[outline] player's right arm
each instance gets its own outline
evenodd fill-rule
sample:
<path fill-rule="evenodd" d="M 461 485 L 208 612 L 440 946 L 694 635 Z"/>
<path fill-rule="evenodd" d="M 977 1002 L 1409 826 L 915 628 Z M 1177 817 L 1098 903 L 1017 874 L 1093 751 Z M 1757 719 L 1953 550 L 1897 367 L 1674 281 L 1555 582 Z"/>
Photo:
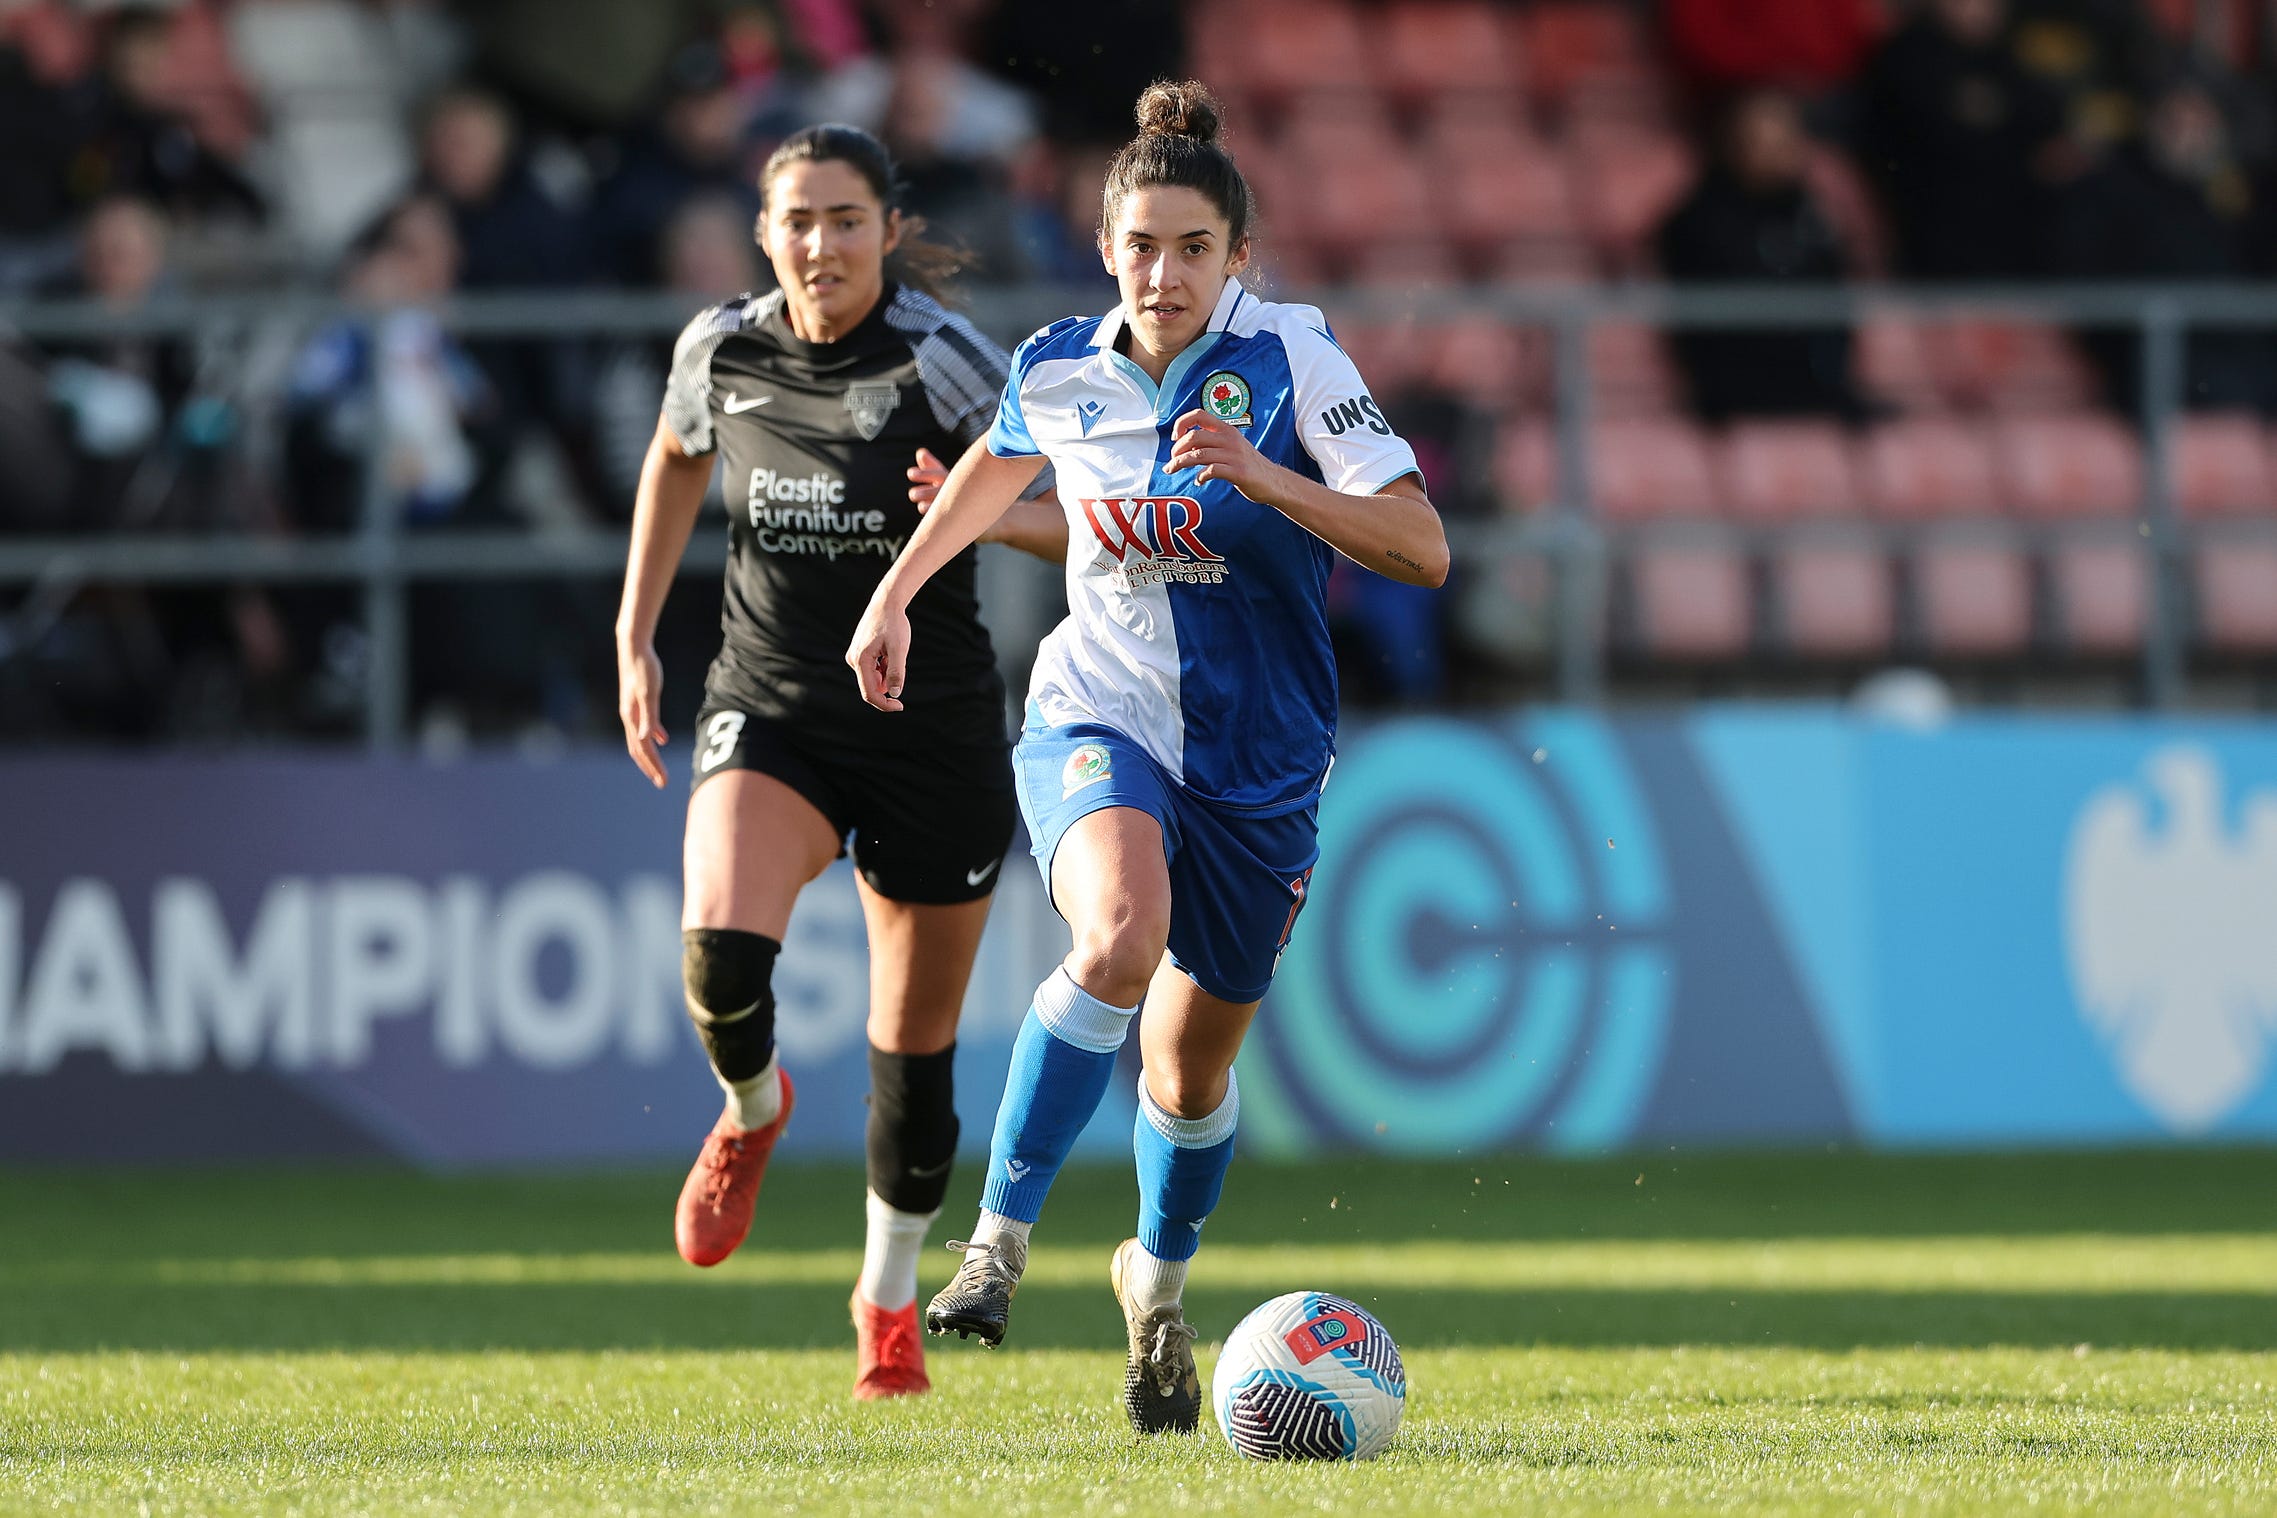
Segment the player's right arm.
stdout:
<path fill-rule="evenodd" d="M 637 490 L 624 587 L 615 629 L 620 717 L 628 750 L 637 766 L 660 789 L 668 782 L 658 747 L 669 740 L 661 724 L 660 703 L 663 674 L 652 643 L 658 618 L 702 507 L 713 464 L 712 454 L 689 455 L 668 419 L 660 421 L 645 458 Z"/>
<path fill-rule="evenodd" d="M 1046 460 L 1037 452 L 1000 457 L 985 438 L 972 444 L 952 469 L 904 551 L 881 580 L 851 638 L 845 659 L 856 675 L 864 701 L 881 710 L 898 712 L 910 640 L 907 606 L 932 575 L 981 538 L 999 520 L 1042 470 Z"/>

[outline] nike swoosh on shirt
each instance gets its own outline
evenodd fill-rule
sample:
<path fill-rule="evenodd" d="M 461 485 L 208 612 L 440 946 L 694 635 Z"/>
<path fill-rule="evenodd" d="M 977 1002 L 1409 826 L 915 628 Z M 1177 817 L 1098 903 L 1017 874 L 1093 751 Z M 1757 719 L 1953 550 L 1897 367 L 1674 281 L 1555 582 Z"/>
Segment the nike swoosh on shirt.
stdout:
<path fill-rule="evenodd" d="M 968 886 L 977 886 L 989 878 L 1001 864 L 1001 860 L 989 862 L 985 867 L 967 872 L 966 879 Z"/>
<path fill-rule="evenodd" d="M 770 403 L 772 396 L 760 396 L 746 400 L 731 394 L 723 397 L 722 410 L 729 414 L 738 414 Z"/>

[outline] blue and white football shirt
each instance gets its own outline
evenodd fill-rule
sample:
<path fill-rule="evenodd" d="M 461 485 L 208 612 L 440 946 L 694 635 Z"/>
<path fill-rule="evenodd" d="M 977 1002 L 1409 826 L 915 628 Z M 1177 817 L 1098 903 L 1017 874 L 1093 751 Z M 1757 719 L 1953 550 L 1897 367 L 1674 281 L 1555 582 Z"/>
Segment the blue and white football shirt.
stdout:
<path fill-rule="evenodd" d="M 1264 302 L 1229 280 L 1204 334 L 1176 358 L 1159 386 L 1115 347 L 1124 313 L 1066 319 L 1035 334 L 1018 348 L 987 446 L 998 456 L 1047 456 L 1071 527 L 1066 576 L 1070 616 L 1041 644 L 1029 691 L 1031 718 L 1050 726 L 1096 721 L 1128 735 L 1201 800 L 1264 816 L 1293 810 L 1316 801 L 1332 755 L 1338 695 L 1324 597 L 1335 550 L 1272 507 L 1252 502 L 1231 485 L 1166 471 L 1175 418 L 1196 408 L 1237 424 L 1264 456 L 1345 494 L 1372 494 L 1418 468 L 1412 449 L 1394 433 L 1315 307 Z"/>

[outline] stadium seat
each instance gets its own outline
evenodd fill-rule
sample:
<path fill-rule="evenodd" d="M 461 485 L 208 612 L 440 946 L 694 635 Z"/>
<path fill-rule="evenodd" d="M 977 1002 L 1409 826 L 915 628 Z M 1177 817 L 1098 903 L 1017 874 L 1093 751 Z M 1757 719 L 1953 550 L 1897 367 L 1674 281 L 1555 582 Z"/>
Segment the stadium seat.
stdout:
<path fill-rule="evenodd" d="M 1337 341 L 1357 367 L 1371 390 L 1380 395 L 1396 393 L 1420 380 L 1427 373 L 1434 349 L 1435 334 L 1411 321 L 1331 323 Z"/>
<path fill-rule="evenodd" d="M 1432 339 L 1426 378 L 1433 388 L 1462 398 L 1489 414 L 1544 405 L 1548 399 L 1546 344 L 1539 331 L 1486 320 L 1467 320 L 1439 329 Z"/>
<path fill-rule="evenodd" d="M 1961 420 L 1938 417 L 1909 417 L 1880 425 L 1870 432 L 1860 450 L 1860 480 L 1864 502 L 1874 514 L 1896 522 L 1997 514 L 2002 504 L 1990 438 L 1982 427 Z"/>
<path fill-rule="evenodd" d="M 1443 289 L 1462 284 L 1463 272 L 1454 250 L 1441 241 L 1402 238 L 1360 246 L 1351 260 L 1348 271 L 1351 279 L 1360 284 L 1405 289 Z"/>
<path fill-rule="evenodd" d="M 1571 242 L 1579 236 L 1580 226 L 1562 159 L 1547 152 L 1529 152 L 1499 159 L 1465 158 L 1432 169 L 1442 222 L 1454 236 L 1476 247 L 1530 241 Z"/>
<path fill-rule="evenodd" d="M 2141 452 L 2133 433 L 2114 418 L 2092 412 L 2008 418 L 1999 423 L 1995 434 L 1998 463 L 2009 504 L 2019 515 L 2040 521 L 2087 517 L 2113 518 L 2133 516 L 2140 510 L 2143 488 Z"/>
<path fill-rule="evenodd" d="M 1274 140 L 1277 148 L 1304 161 L 1344 155 L 1369 155 L 1397 145 L 1401 139 L 1390 113 L 1376 94 L 1365 91 L 1319 92 L 1294 103 L 1284 115 Z"/>
<path fill-rule="evenodd" d="M 1661 332 L 1641 323 L 1609 321 L 1593 324 L 1587 346 L 1593 407 L 1599 415 L 1608 419 L 1663 415 L 1677 408 L 1680 387 Z"/>
<path fill-rule="evenodd" d="M 2093 542 L 2059 544 L 2050 555 L 2049 566 L 2057 629 L 2066 646 L 2077 653 L 2124 654 L 2140 648 L 2149 623 L 2150 601 L 2144 552 L 2139 542 L 2128 536 Z"/>
<path fill-rule="evenodd" d="M 1499 160 L 1552 151 L 1531 129 L 1515 101 L 1466 95 L 1441 96 L 1425 111 L 1417 136 L 1427 160 L 1441 166 L 1471 159 Z"/>
<path fill-rule="evenodd" d="M 2277 650 L 2277 544 L 2265 541 L 2203 545 L 2194 556 L 2199 636 L 2208 647 L 2225 652 L 2266 654 Z"/>
<path fill-rule="evenodd" d="M 1850 515 L 1857 510 L 1859 498 L 1850 447 L 1842 428 L 1832 421 L 1749 420 L 1731 425 L 1717 450 L 1724 504 L 1736 520 L 1768 523 L 1797 518 Z"/>
<path fill-rule="evenodd" d="M 1815 658 L 1858 658 L 1876 656 L 1889 648 L 1894 627 L 1894 594 L 1888 562 L 1877 546 L 1863 540 L 1855 543 L 1802 543 L 1775 552 L 1771 568 L 1785 646 L 1795 654 Z"/>
<path fill-rule="evenodd" d="M 1658 228 L 1689 189 L 1697 170 L 1692 154 L 1680 137 L 1664 132 L 1629 129 L 1576 133 L 1567 160 L 1584 231 L 1593 245 L 1619 271 L 1639 267 Z"/>
<path fill-rule="evenodd" d="M 1640 89 L 1650 95 L 1656 112 L 1663 89 L 1652 70 L 1640 15 L 1631 7 L 1606 0 L 1550 0 L 1514 11 L 1511 23 L 1516 31 L 1529 94 L 1554 111 L 1563 111 L 1583 97 L 1594 97 L 1596 102 L 1626 97 Z"/>
<path fill-rule="evenodd" d="M 1227 79 L 1270 99 L 1285 99 L 1314 91 L 1361 90 L 1375 87 L 1377 71 L 1365 46 L 1356 9 L 1344 0 L 1220 0 L 1219 4 L 1191 8 L 1188 13 L 1197 30 L 1192 44 L 1204 79 Z"/>
<path fill-rule="evenodd" d="M 1922 637 L 1932 653 L 1949 656 L 1984 657 L 2021 654 L 2030 644 L 2033 630 L 2031 569 L 2025 556 L 2011 545 L 1964 540 L 1931 540 L 1913 557 L 1913 584 Z"/>
<path fill-rule="evenodd" d="M 1484 0 L 1395 0 L 1382 14 L 1379 32 L 1370 39 L 1388 87 L 1406 99 L 1421 100 L 1449 92 L 1478 92 L 1504 98 L 1519 86 L 1514 57 L 1507 43 L 1503 22 L 1495 7 Z"/>
<path fill-rule="evenodd" d="M 1537 416 L 1508 418 L 1497 431 L 1492 471 L 1501 508 L 1509 514 L 1524 514 L 1548 509 L 1555 501 L 1557 474 L 1556 444 L 1552 423 L 1546 418 Z"/>
<path fill-rule="evenodd" d="M 1856 330 L 1852 361 L 1853 376 L 1863 396 L 1887 408 L 1906 413 L 1940 412 L 1946 406 L 1930 364 L 1921 325 L 1903 317 L 1870 316 Z"/>
<path fill-rule="evenodd" d="M 1659 418 L 1607 421 L 1593 428 L 1590 449 L 1590 483 L 1596 511 L 1608 521 L 1714 516 L 1721 504 L 1707 437 L 1695 423 L 1672 415 Z"/>
<path fill-rule="evenodd" d="M 1962 318 L 1928 325 L 1923 332 L 1929 366 L 1944 400 L 1958 409 L 2021 413 L 2058 413 L 2081 410 L 2095 401 L 2097 389 L 2091 367 L 2062 330 L 2042 324 Z"/>
<path fill-rule="evenodd" d="M 1580 240 L 1538 239 L 1529 238 L 1490 250 L 1479 267 L 1480 276 L 1489 282 L 1572 285 L 1594 283 L 1602 272 L 1590 248 Z"/>
<path fill-rule="evenodd" d="M 1661 658 L 1716 660 L 1736 657 L 1747 651 L 1752 627 L 1752 600 L 1744 557 L 1731 548 L 1705 544 L 1643 547 L 1628 558 L 1627 573 L 1638 641 L 1645 650 Z"/>
<path fill-rule="evenodd" d="M 1283 194 L 1277 224 L 1312 242 L 1349 252 L 1380 243 L 1388 229 L 1428 226 L 1433 223 L 1427 180 L 1408 156 L 1391 143 L 1381 144 L 1367 152 L 1306 158 L 1294 156 L 1290 168 L 1304 176 L 1305 194 L 1295 197 Z"/>
<path fill-rule="evenodd" d="M 2268 513 L 2277 508 L 2277 482 L 2273 482 L 2271 456 L 2258 418 L 2249 413 L 2179 417 L 2172 440 L 2175 508 L 2182 517 L 2199 519 Z"/>

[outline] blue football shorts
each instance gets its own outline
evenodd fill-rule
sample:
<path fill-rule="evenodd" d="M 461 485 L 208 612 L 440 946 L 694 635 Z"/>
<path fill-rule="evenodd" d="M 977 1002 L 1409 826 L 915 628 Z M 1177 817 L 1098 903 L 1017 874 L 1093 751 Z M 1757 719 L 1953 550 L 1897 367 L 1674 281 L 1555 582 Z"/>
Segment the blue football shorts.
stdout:
<path fill-rule="evenodd" d="M 1152 816 L 1161 828 L 1173 895 L 1168 947 L 1175 965 L 1207 993 L 1235 1003 L 1262 999 L 1293 930 L 1318 853 L 1316 806 L 1264 818 L 1226 809 L 1196 798 L 1136 743 L 1114 728 L 1088 723 L 1046 727 L 1030 723 L 1014 750 L 1019 802 L 1048 894 L 1054 856 L 1065 833 L 1084 816 L 1109 807 L 1130 807 Z"/>

